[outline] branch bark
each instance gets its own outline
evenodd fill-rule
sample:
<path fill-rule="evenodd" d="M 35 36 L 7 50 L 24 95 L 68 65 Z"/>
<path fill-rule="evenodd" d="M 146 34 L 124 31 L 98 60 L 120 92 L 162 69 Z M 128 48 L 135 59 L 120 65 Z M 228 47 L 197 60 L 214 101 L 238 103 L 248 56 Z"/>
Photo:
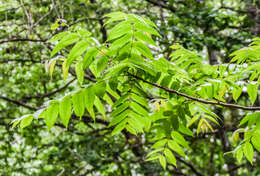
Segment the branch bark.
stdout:
<path fill-rule="evenodd" d="M 208 104 L 217 105 L 230 108 L 238 109 L 247 110 L 251 111 L 260 110 L 260 107 L 251 107 L 245 106 L 234 104 L 221 102 L 211 101 L 199 98 L 194 97 L 178 91 L 164 87 L 158 84 L 150 82 L 139 77 L 135 75 L 129 73 L 129 75 L 145 83 L 152 85 L 156 87 L 164 90 L 168 92 L 173 93 L 186 98 L 190 100 L 196 101 L 204 104 Z"/>
<path fill-rule="evenodd" d="M 23 107 L 33 110 L 37 110 L 38 109 L 34 107 L 26 104 L 17 100 L 15 100 L 11 98 L 3 96 L 0 96 L 0 99 L 2 99 L 10 102 Z"/>
<path fill-rule="evenodd" d="M 200 176 L 204 176 L 202 174 L 195 169 L 193 165 L 187 162 L 180 157 L 176 155 L 176 159 L 178 160 L 190 168 L 195 175 Z"/>
<path fill-rule="evenodd" d="M 63 90 L 69 86 L 72 82 L 76 80 L 76 78 L 73 79 L 68 82 L 68 83 L 61 87 L 60 88 L 48 93 L 40 95 L 25 96 L 23 98 L 27 99 L 38 98 L 42 98 L 51 96 Z"/>

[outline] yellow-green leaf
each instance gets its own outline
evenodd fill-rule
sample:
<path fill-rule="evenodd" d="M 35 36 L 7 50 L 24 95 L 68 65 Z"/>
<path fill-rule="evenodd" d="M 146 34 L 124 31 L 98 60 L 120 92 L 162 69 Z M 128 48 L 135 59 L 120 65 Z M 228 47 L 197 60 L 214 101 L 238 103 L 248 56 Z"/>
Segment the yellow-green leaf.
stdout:
<path fill-rule="evenodd" d="M 67 62 L 66 58 L 62 64 L 62 65 L 63 79 L 66 80 L 68 76 L 69 68 L 68 66 L 67 68 Z"/>
<path fill-rule="evenodd" d="M 247 88 L 247 91 L 251 102 L 253 105 L 257 97 L 258 88 L 258 84 L 249 84 Z"/>
<path fill-rule="evenodd" d="M 172 140 L 169 140 L 168 142 L 168 146 L 174 151 L 180 155 L 180 156 L 185 157 L 185 154 L 183 150 L 180 145 L 176 142 Z"/>
<path fill-rule="evenodd" d="M 84 114 L 85 107 L 84 104 L 85 103 L 84 94 L 83 95 L 82 91 L 78 91 L 80 92 L 75 93 L 72 97 L 73 108 L 76 115 L 80 117 L 81 118 Z"/>
<path fill-rule="evenodd" d="M 83 65 L 81 61 L 78 61 L 75 66 L 75 68 L 77 79 L 80 85 L 84 84 L 83 83 L 84 78 L 84 74 Z"/>
<path fill-rule="evenodd" d="M 245 142 L 243 145 L 243 152 L 248 161 L 252 164 L 253 159 L 254 155 L 254 151 L 252 146 L 249 142 Z"/>
<path fill-rule="evenodd" d="M 243 157 L 243 151 L 242 147 L 239 147 L 236 152 L 236 158 L 239 163 L 240 163 Z"/>
<path fill-rule="evenodd" d="M 49 69 L 49 73 L 52 78 L 52 76 L 56 63 L 56 59 L 52 59 L 49 64 L 50 64 Z"/>
<path fill-rule="evenodd" d="M 21 119 L 20 124 L 20 128 L 22 128 L 22 129 L 30 125 L 33 119 L 33 115 L 31 114 L 25 116 Z"/>
<path fill-rule="evenodd" d="M 166 170 L 166 160 L 164 156 L 162 155 L 160 155 L 159 160 L 160 163 L 164 170 Z"/>
<path fill-rule="evenodd" d="M 199 123 L 197 127 L 197 135 L 200 133 L 201 127 L 204 122 L 203 123 L 203 119 L 200 119 Z"/>
<path fill-rule="evenodd" d="M 51 129 L 51 128 L 55 123 L 57 119 L 59 110 L 59 105 L 58 103 L 54 103 L 52 104 L 48 107 L 46 112 L 45 117 L 46 124 L 49 130 Z"/>
<path fill-rule="evenodd" d="M 165 148 L 164 153 L 164 154 L 170 163 L 174 165 L 175 167 L 176 165 L 176 159 L 172 152 L 167 148 Z M 165 163 L 165 167 L 166 169 L 166 165 Z"/>
<path fill-rule="evenodd" d="M 67 129 L 68 125 L 71 115 L 72 111 L 71 100 L 69 96 L 65 96 L 67 97 L 64 97 L 61 101 L 59 105 L 59 112 L 61 121 Z"/>

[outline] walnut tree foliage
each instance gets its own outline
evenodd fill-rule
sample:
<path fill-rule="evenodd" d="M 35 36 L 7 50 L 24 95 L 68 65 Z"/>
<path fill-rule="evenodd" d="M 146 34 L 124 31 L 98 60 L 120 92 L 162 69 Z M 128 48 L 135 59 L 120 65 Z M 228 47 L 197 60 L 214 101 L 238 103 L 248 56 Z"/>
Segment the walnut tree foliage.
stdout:
<path fill-rule="evenodd" d="M 0 52 L 4 58 L 0 62 L 0 130 L 3 134 L 0 143 L 0 172 L 4 175 L 196 175 L 259 175 L 260 123 L 259 87 L 260 81 L 260 46 L 258 14 L 258 2 L 249 0 L 244 2 L 237 0 L 192 1 L 186 0 L 166 1 L 162 0 L 128 1 L 123 0 L 111 1 L 92 0 L 86 1 L 81 0 L 67 1 L 23 1 L 0 3 L 0 11 L 3 24 L 0 28 Z"/>
<path fill-rule="evenodd" d="M 260 107 L 246 106 L 235 104 L 225 103 L 225 94 L 232 94 L 235 103 L 244 89 L 237 82 L 247 79 L 245 86 L 250 100 L 250 105 L 254 104 L 258 95 L 258 89 L 260 82 L 260 38 L 254 38 L 249 47 L 232 52 L 230 64 L 213 66 L 203 63 L 203 58 L 196 52 L 187 50 L 178 44 L 171 46 L 172 52 L 169 59 L 162 57 L 154 57 L 150 47 L 158 47 L 153 38 L 161 36 L 156 30 L 156 26 L 152 21 L 133 14 L 127 14 L 120 12 L 115 12 L 103 16 L 107 19 L 105 25 L 110 27 L 107 41 L 101 45 L 86 29 L 73 29 L 58 34 L 48 41 L 57 43 L 51 53 L 51 57 L 57 56 L 47 62 L 45 67 L 51 76 L 57 62 L 62 61 L 63 79 L 67 79 L 69 68 L 74 67 L 78 83 L 78 89 L 59 99 L 49 101 L 44 108 L 40 109 L 33 114 L 25 115 L 13 121 L 13 127 L 20 123 L 20 127 L 24 128 L 31 124 L 33 119 L 44 119 L 49 131 L 59 118 L 67 128 L 72 112 L 81 119 L 86 113 L 95 122 L 96 116 L 109 122 L 108 127 L 113 127 L 112 136 L 125 130 L 134 135 L 142 133 L 153 133 L 153 144 L 151 152 L 147 154 L 146 162 L 157 159 L 165 170 L 168 162 L 176 167 L 176 160 L 174 152 L 185 158 L 184 149 L 190 149 L 189 142 L 184 136 L 194 136 L 191 126 L 196 123 L 196 133 L 214 131 L 214 126 L 219 125 L 220 117 L 211 111 L 210 104 L 232 108 L 256 111 L 245 116 L 237 127 L 246 126 L 235 131 L 233 135 L 233 142 L 240 142 L 232 152 L 239 162 L 244 157 L 253 164 L 254 150 L 260 151 L 260 112 Z M 58 54 L 61 50 L 73 44 L 68 55 L 61 58 Z M 84 77 L 84 73 L 88 68 L 96 79 L 89 79 Z M 239 133 L 243 133 L 243 138 L 239 139 Z"/>

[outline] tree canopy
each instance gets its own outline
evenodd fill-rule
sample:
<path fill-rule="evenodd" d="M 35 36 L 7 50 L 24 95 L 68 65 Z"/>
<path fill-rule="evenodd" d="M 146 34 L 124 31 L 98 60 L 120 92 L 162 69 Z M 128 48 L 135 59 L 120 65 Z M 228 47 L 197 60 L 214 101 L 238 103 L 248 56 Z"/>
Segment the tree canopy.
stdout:
<path fill-rule="evenodd" d="M 141 1 L 123 0 L 82 0 L 10 1 L 0 2 L 1 25 L 0 30 L 0 81 L 0 129 L 2 133 L 0 145 L 0 172 L 4 175 L 149 175 L 253 175 L 260 175 L 260 101 L 259 96 L 260 74 L 260 43 L 259 2 L 252 0 L 241 1 L 237 0 L 195 0 L 145 0 Z"/>

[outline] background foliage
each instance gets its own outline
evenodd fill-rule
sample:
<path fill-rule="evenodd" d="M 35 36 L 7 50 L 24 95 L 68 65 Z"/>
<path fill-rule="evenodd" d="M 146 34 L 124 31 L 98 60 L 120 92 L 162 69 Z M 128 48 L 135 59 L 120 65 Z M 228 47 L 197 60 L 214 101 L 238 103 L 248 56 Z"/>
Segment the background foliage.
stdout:
<path fill-rule="evenodd" d="M 126 0 L 54 1 L 4 1 L 0 2 L 1 25 L 0 30 L 0 50 L 1 54 L 0 65 L 0 128 L 1 132 L 0 151 L 0 174 L 6 175 L 143 175 L 258 175 L 260 169 L 258 153 L 250 148 L 259 149 L 253 141 L 259 141 L 257 137 L 244 138 L 243 130 L 253 130 L 257 126 L 258 113 L 253 114 L 249 111 L 211 106 L 196 104 L 200 111 L 186 112 L 188 106 L 193 107 L 192 102 L 173 94 L 157 89 L 152 91 L 152 86 L 140 83 L 141 90 L 145 90 L 146 98 L 141 100 L 143 93 L 132 87 L 131 81 L 137 81 L 119 76 L 114 63 L 108 63 L 117 78 L 114 80 L 110 78 L 112 70 L 107 78 L 111 79 L 109 86 L 113 87 L 119 82 L 126 86 L 125 90 L 119 86 L 120 92 L 130 92 L 123 101 L 130 102 L 129 109 L 144 115 L 152 108 L 154 125 L 150 133 L 139 133 L 150 124 L 140 127 L 134 122 L 136 129 L 116 127 L 108 123 L 113 115 L 109 106 L 100 106 L 100 102 L 116 101 L 106 93 L 103 100 L 104 85 L 96 79 L 105 67 L 106 59 L 101 55 L 106 52 L 109 56 L 117 57 L 113 51 L 119 51 L 123 42 L 130 42 L 129 37 L 116 43 L 118 31 L 112 29 L 117 23 L 105 24 L 109 18 L 104 19 L 104 15 L 116 11 L 135 14 L 151 20 L 156 26 L 156 31 L 146 31 L 153 34 L 152 40 L 142 35 L 143 26 L 139 32 L 139 38 L 149 44 L 151 52 L 138 43 L 134 45 L 143 56 L 150 59 L 149 66 L 141 65 L 149 75 L 144 78 L 141 72 L 141 78 L 152 82 L 151 75 L 157 70 L 164 73 L 158 84 L 181 92 L 208 100 L 259 107 L 259 98 L 257 94 L 259 81 L 259 39 L 256 38 L 250 48 L 238 50 L 252 43 L 252 38 L 259 36 L 259 2 L 252 0 L 243 1 L 235 0 L 193 1 L 188 0 L 160 1 L 151 0 L 139 1 Z M 98 40 L 92 40 L 91 47 L 108 41 L 112 46 L 107 53 L 106 45 L 100 47 L 101 52 L 94 49 L 88 56 L 96 54 L 100 61 L 96 63 L 98 71 L 88 70 L 82 74 L 82 62 L 84 69 L 89 63 L 80 60 L 69 69 L 66 81 L 66 68 L 63 61 L 65 57 L 73 58 L 81 50 L 68 47 L 60 51 L 57 57 L 54 52 L 58 42 L 48 42 L 54 35 L 66 31 L 79 33 L 81 37 L 88 38 L 90 34 Z M 160 129 L 180 129 L 187 124 L 193 132 L 192 138 L 186 130 L 185 140 L 179 150 L 174 141 L 166 145 L 173 146 L 177 168 L 170 164 L 163 170 L 164 158 L 147 163 L 147 154 L 162 145 L 159 134 Z M 71 100 L 75 113 L 68 124 L 65 118 L 60 120 L 48 131 L 55 121 L 45 124 L 44 119 L 32 120 L 33 124 L 29 126 L 33 116 L 23 114 L 32 114 L 38 109 L 46 106 L 45 102 L 59 99 L 71 92 L 77 97 Z M 94 106 L 89 105 L 85 108 L 89 113 L 82 112 L 82 108 L 75 109 L 77 102 L 82 102 L 81 85 L 89 85 L 93 80 L 98 82 L 93 85 L 95 93 L 103 98 L 93 100 Z M 164 60 L 152 60 L 152 56 L 175 62 L 175 66 L 166 65 L 172 70 L 180 69 L 175 72 L 165 73 Z M 175 112 L 178 117 L 160 118 L 167 115 L 169 109 Z M 132 103 L 137 101 L 149 108 L 144 110 Z M 14 122 L 15 126 L 19 124 L 21 128 L 11 128 L 11 120 L 23 118 Z M 187 123 L 182 121 L 187 113 L 191 113 Z M 133 74 L 139 62 L 132 63 Z M 245 158 L 238 162 L 242 152 L 252 165 Z M 239 148 L 241 139 L 249 139 Z M 68 103 L 62 98 L 66 108 L 60 109 L 68 110 Z M 179 134 L 165 131 L 175 138 Z M 121 18 L 123 14 L 111 16 L 111 18 Z M 57 102 L 51 101 L 49 106 L 56 106 Z M 235 71 L 231 66 L 230 61 L 235 63 Z M 91 112 L 96 114 L 96 119 L 91 118 Z M 188 58 L 193 58 L 191 62 L 184 62 Z M 91 92 L 90 86 L 83 91 Z M 234 154 L 223 154 L 235 150 Z M 128 29 L 123 27 L 120 34 Z M 64 118 L 69 112 L 63 111 Z M 244 128 L 239 130 L 239 122 Z M 123 132 L 114 135 L 117 130 Z M 213 80 L 220 80 L 219 85 Z M 56 116 L 54 111 L 47 111 Z M 187 140 L 190 146 L 184 145 Z M 137 137 L 131 133 L 138 133 Z"/>

